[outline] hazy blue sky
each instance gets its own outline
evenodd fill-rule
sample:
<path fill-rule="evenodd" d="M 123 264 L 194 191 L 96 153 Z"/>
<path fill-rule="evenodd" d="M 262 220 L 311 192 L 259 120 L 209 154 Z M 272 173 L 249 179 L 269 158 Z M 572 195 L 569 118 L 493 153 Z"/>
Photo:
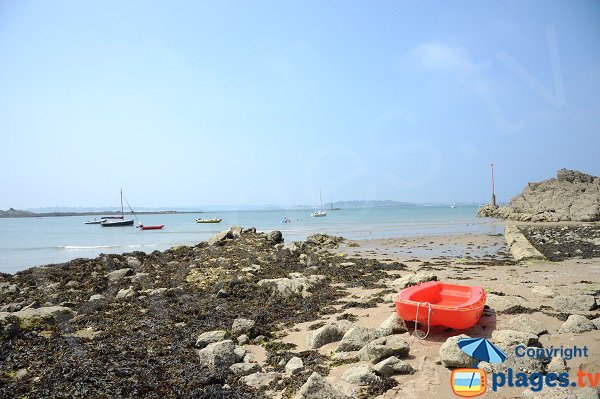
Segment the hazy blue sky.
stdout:
<path fill-rule="evenodd" d="M 420 202 L 489 200 L 490 161 L 496 164 L 497 196 L 504 201 L 521 191 L 526 182 L 549 178 L 562 166 L 600 175 L 600 1 L 470 1 L 466 2 L 366 1 L 97 1 L 18 1 L 0 1 L 0 209 L 48 206 L 90 206 L 117 205 L 120 186 L 134 207 L 221 204 L 318 204 L 318 185 L 322 186 L 324 201 L 352 199 L 390 199 Z"/>

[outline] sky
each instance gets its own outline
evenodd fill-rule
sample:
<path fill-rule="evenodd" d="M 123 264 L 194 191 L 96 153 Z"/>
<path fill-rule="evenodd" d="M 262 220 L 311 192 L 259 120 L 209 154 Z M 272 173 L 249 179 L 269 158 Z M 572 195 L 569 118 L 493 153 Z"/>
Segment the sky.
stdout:
<path fill-rule="evenodd" d="M 520 192 L 527 182 L 548 179 L 564 167 L 600 176 L 600 1 L 193 1 L 4 1 L 0 1 L 0 209 L 71 206 L 88 207 L 118 205 L 120 187 L 133 207 L 157 207 L 318 204 L 320 186 L 324 202 L 363 199 L 421 202 L 487 202 L 491 193 L 490 163 L 495 163 L 497 199 L 505 202 Z"/>

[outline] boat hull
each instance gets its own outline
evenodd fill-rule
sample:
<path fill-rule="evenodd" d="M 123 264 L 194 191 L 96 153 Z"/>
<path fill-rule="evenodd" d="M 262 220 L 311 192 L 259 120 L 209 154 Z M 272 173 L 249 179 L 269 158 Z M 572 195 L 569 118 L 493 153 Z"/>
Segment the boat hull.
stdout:
<path fill-rule="evenodd" d="M 474 286 L 464 286 L 432 281 L 407 288 L 395 296 L 396 310 L 400 318 L 406 321 L 417 321 L 422 324 L 428 324 L 428 314 L 429 304 L 432 308 L 429 322 L 430 327 L 439 325 L 457 329 L 468 329 L 478 322 L 483 313 L 486 299 L 486 294 L 482 287 Z M 417 308 L 419 309 L 417 320 Z"/>
<path fill-rule="evenodd" d="M 219 223 L 223 220 L 219 218 L 217 219 L 198 219 L 197 218 L 196 223 Z"/>
<path fill-rule="evenodd" d="M 109 220 L 111 221 L 106 221 L 99 224 L 103 227 L 118 227 L 129 226 L 133 226 L 134 222 L 133 220 Z"/>
<path fill-rule="evenodd" d="M 164 225 L 156 225 L 154 226 L 139 226 L 139 229 L 142 230 L 159 230 L 164 228 Z"/>

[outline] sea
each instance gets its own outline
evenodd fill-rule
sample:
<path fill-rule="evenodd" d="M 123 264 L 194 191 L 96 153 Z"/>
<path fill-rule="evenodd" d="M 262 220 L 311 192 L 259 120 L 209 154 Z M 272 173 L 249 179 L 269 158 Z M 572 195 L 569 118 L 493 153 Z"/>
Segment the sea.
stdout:
<path fill-rule="evenodd" d="M 231 226 L 256 227 L 258 231 L 281 230 L 286 242 L 301 240 L 314 233 L 324 233 L 342 236 L 349 239 L 366 240 L 397 237 L 473 233 L 500 234 L 504 225 L 491 219 L 476 217 L 477 206 L 412 206 L 404 207 L 370 208 L 329 210 L 326 217 L 315 218 L 310 216 L 312 210 L 268 210 L 218 211 L 193 214 L 188 213 L 172 214 L 138 215 L 134 217 L 135 225 L 141 222 L 146 225 L 165 225 L 164 230 L 142 231 L 133 227 L 105 227 L 83 224 L 94 217 L 86 216 L 22 218 L 0 218 L 0 272 L 14 273 L 29 267 L 64 262 L 77 258 L 94 258 L 100 254 L 163 250 L 178 245 L 192 245 L 207 240 L 210 236 Z M 218 224 L 199 224 L 194 221 L 197 217 L 208 218 L 218 217 L 224 219 Z M 292 223 L 281 223 L 287 217 Z"/>

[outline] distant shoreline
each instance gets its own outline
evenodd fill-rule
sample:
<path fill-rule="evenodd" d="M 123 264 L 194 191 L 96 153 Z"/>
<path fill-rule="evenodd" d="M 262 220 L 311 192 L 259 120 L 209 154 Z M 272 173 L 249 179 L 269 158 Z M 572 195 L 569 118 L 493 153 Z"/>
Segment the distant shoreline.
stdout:
<path fill-rule="evenodd" d="M 0 218 L 26 218 L 49 217 L 59 217 L 82 216 L 108 216 L 118 214 L 121 212 L 117 211 L 93 212 L 56 212 L 38 213 L 26 211 L 0 211 Z M 203 211 L 172 211 L 151 211 L 129 212 L 124 212 L 125 215 L 151 215 L 174 214 L 196 214 L 203 213 Z"/>

